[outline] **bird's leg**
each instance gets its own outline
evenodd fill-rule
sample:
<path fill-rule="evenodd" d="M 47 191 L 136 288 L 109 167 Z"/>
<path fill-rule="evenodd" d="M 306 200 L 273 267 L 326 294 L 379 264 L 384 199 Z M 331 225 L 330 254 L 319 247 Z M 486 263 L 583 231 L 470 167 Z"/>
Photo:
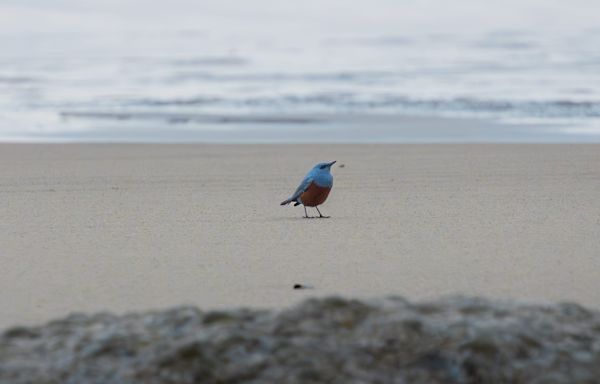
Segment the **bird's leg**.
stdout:
<path fill-rule="evenodd" d="M 321 218 L 330 218 L 330 216 L 326 216 L 322 215 L 320 211 L 316 205 L 315 208 L 318 211 L 320 219 Z"/>
<path fill-rule="evenodd" d="M 305 212 L 305 218 L 310 218 L 307 213 L 307 211 L 306 206 L 303 205 Z"/>

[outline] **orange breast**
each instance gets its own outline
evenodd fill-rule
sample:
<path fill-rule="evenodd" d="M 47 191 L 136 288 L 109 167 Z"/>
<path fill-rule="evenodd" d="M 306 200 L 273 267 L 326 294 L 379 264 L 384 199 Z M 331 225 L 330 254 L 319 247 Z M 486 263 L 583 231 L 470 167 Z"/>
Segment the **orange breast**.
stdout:
<path fill-rule="evenodd" d="M 304 193 L 300 196 L 302 203 L 306 206 L 312 207 L 317 206 L 321 204 L 326 200 L 331 188 L 321 187 L 314 183 L 311 184 Z"/>

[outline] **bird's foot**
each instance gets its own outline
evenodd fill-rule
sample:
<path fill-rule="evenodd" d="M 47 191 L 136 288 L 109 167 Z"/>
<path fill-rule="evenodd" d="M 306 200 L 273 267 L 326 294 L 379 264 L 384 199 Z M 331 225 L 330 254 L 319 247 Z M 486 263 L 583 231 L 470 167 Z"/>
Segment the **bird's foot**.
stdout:
<path fill-rule="evenodd" d="M 317 218 L 328 218 L 331 216 L 326 216 L 322 215 L 322 214 L 318 208 L 318 207 L 315 206 L 315 208 L 319 214 L 319 217 Z"/>

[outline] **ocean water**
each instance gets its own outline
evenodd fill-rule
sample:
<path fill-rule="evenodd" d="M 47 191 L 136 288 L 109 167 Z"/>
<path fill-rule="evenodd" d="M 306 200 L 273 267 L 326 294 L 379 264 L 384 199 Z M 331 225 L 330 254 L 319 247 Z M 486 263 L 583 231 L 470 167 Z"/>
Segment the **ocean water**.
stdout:
<path fill-rule="evenodd" d="M 186 141 L 294 141 L 299 136 L 291 133 L 309 129 L 316 142 L 322 135 L 330 141 L 402 141 L 418 136 L 424 125 L 402 126 L 404 117 L 424 116 L 478 119 L 496 124 L 494 130 L 460 134 L 463 139 L 530 141 L 600 141 L 600 2 L 593 0 L 496 0 L 492 1 L 460 0 L 375 0 L 367 1 L 309 0 L 298 2 L 267 0 L 241 1 L 208 1 L 176 0 L 168 2 L 128 0 L 85 1 L 73 0 L 0 0 L 0 141 L 74 141 L 83 140 Z M 389 128 L 369 132 L 368 118 L 361 128 L 343 129 L 356 116 L 372 118 L 374 123 L 385 121 Z M 425 139 L 445 142 L 461 124 L 451 124 Z M 403 132 L 394 135 L 394 120 Z"/>

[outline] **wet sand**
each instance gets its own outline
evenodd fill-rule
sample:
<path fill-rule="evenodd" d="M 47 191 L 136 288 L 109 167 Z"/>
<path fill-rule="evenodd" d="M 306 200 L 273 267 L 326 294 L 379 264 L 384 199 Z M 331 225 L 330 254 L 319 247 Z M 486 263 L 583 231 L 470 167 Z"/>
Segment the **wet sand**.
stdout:
<path fill-rule="evenodd" d="M 364 298 L 395 294 L 417 299 L 450 294 L 480 295 L 529 301 L 574 301 L 600 309 L 600 145 L 458 145 L 146 145 L 86 144 L 58 145 L 2 144 L 0 148 L 0 306 L 0 329 L 15 324 L 39 323 L 72 312 L 110 310 L 118 313 L 187 304 L 208 308 L 239 306 L 268 307 L 287 306 L 309 296 L 338 295 Z M 304 220 L 302 207 L 280 207 L 278 203 L 289 195 L 314 162 L 336 160 L 334 189 L 321 211 L 332 218 Z M 295 283 L 310 285 L 315 289 L 292 290 Z"/>

